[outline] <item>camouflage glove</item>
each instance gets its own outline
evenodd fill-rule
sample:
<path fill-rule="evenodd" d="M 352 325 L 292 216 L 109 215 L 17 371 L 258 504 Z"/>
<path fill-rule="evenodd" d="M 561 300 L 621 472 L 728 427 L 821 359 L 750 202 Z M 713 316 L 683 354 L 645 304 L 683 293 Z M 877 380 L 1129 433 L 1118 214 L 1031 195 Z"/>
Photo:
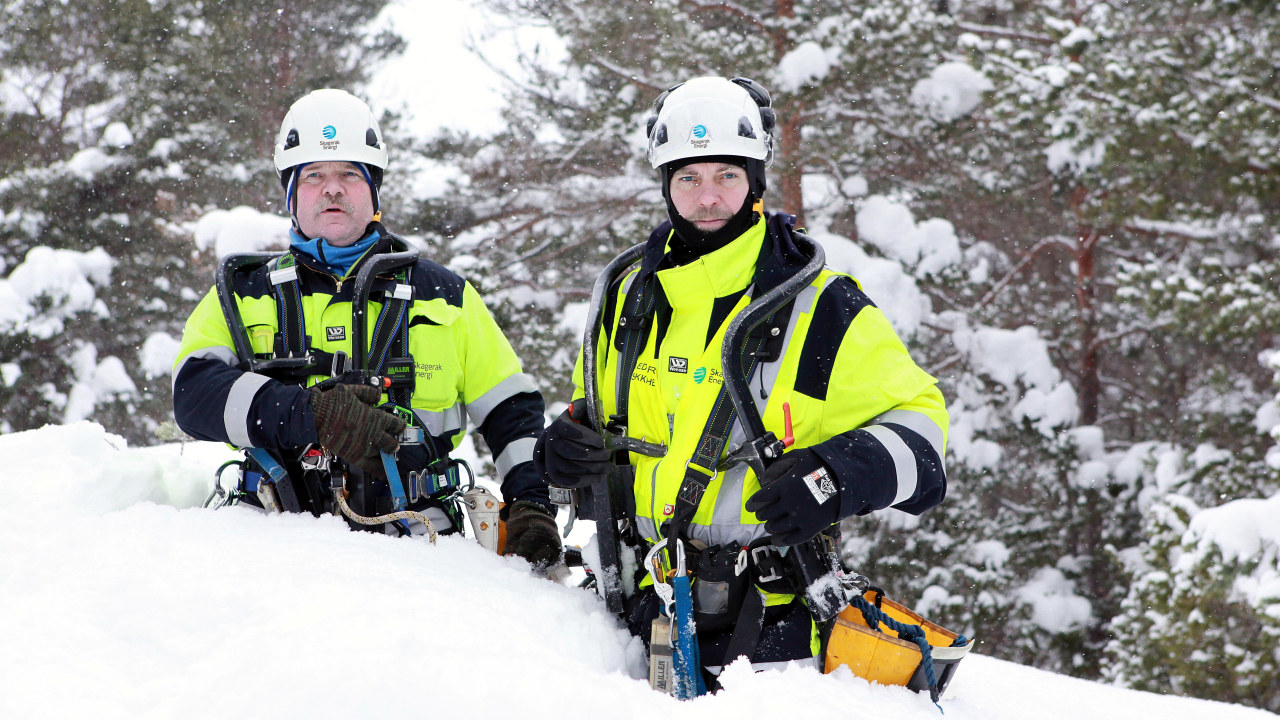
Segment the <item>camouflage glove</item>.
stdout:
<path fill-rule="evenodd" d="M 523 558 L 539 570 L 544 570 L 558 560 L 561 553 L 561 543 L 557 526 L 552 512 L 538 503 L 522 500 L 514 503 L 507 508 L 505 555 L 515 555 Z"/>
<path fill-rule="evenodd" d="M 398 447 L 398 436 L 405 426 L 404 420 L 374 406 L 381 394 L 377 388 L 365 385 L 339 384 L 325 390 L 312 389 L 311 401 L 319 443 L 332 454 L 376 477 L 385 477 L 380 452 L 394 452 Z"/>

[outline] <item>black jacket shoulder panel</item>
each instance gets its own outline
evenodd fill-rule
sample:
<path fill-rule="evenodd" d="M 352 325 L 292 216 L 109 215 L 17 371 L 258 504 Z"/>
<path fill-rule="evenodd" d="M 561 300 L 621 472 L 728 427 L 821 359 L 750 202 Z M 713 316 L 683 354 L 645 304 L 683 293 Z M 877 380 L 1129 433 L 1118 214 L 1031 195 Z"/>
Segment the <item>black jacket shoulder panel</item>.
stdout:
<path fill-rule="evenodd" d="M 411 281 L 414 287 L 416 298 L 425 300 L 441 298 L 451 305 L 457 307 L 462 307 L 464 290 L 466 283 L 464 278 L 434 261 L 421 257 L 414 266 Z"/>
<path fill-rule="evenodd" d="M 875 305 L 850 277 L 840 276 L 833 280 L 820 295 L 813 311 L 813 318 L 802 349 L 797 369 L 796 390 L 816 399 L 825 400 L 835 359 L 844 337 L 855 317 L 866 307 Z"/>

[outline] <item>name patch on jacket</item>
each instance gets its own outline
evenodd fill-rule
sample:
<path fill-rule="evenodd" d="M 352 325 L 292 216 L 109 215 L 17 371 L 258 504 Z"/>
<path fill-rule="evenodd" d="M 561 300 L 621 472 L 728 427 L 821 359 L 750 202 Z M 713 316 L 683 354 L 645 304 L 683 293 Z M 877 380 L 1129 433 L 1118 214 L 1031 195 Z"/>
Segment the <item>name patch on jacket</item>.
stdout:
<path fill-rule="evenodd" d="M 342 326 L 338 326 L 336 327 L 326 327 L 326 336 L 328 341 L 332 342 L 345 340 L 346 334 L 346 328 Z"/>
<path fill-rule="evenodd" d="M 688 362 L 687 358 L 672 356 L 669 360 L 669 372 L 673 373 L 686 374 L 688 371 Z"/>

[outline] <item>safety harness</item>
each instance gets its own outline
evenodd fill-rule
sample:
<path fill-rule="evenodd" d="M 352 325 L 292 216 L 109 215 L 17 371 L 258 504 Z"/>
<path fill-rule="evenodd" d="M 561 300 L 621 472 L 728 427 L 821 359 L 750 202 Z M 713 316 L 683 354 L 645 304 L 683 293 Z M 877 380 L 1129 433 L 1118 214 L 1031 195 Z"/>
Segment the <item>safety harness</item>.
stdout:
<path fill-rule="evenodd" d="M 803 270 L 770 264 L 770 242 L 763 245 L 752 284 L 745 292 L 753 301 L 727 323 L 721 357 L 724 381 L 681 482 L 672 516 L 659 530 L 660 538 L 643 561 L 667 617 L 659 616 L 650 629 L 651 686 L 685 699 L 703 693 L 695 628 L 716 629 L 689 607 L 691 578 L 703 585 L 731 579 L 741 587 L 725 661 L 754 654 L 762 633 L 766 607 L 765 592 L 803 595 L 808 611 L 820 627 L 823 649 L 820 658 L 826 672 L 848 665 L 857 675 L 928 692 L 936 703 L 960 659 L 974 645 L 972 640 L 938 627 L 868 589 L 870 581 L 841 567 L 837 550 L 838 528 L 833 528 L 798 546 L 778 549 L 766 535 L 746 547 L 720 546 L 698 550 L 684 541 L 703 496 L 717 473 L 745 461 L 759 476 L 792 443 L 789 409 L 784 402 L 785 437 L 780 439 L 764 428 L 756 401 L 751 397 L 750 381 L 762 363 L 777 361 L 786 343 L 782 329 L 788 326 L 799 294 L 818 276 L 823 264 L 822 248 L 796 233 L 796 248 L 811 248 Z M 618 353 L 615 387 L 616 413 L 602 423 L 593 378 L 597 371 L 594 350 L 604 292 L 641 253 L 638 245 L 614 260 L 597 281 L 584 346 L 585 393 L 592 419 L 604 428 L 606 448 L 662 457 L 667 449 L 626 437 L 630 381 L 656 322 L 670 313 L 653 257 L 646 257 L 626 288 L 612 343 Z M 894 643 L 910 648 L 895 665 L 878 659 L 877 644 Z M 735 422 L 739 421 L 746 439 L 721 462 Z M 787 229 L 778 225 L 770 235 L 780 244 Z M 789 224 L 790 217 L 774 216 L 770 223 Z M 657 558 L 666 550 L 666 569 Z M 615 456 L 615 469 L 628 461 Z M 880 627 L 889 628 L 897 637 L 885 635 Z M 767 397 L 761 377 L 761 397 Z"/>
<path fill-rule="evenodd" d="M 672 516 L 660 530 L 673 582 L 681 577 L 677 568 L 687 568 L 695 577 L 703 563 L 704 553 L 687 544 L 687 533 L 705 492 L 718 473 L 738 463 L 740 459 L 721 460 L 738 416 L 727 381 L 720 388 L 679 487 Z M 797 564 L 784 562 L 779 550 L 765 539 L 749 547 L 728 548 L 730 557 L 719 560 L 706 553 L 707 565 L 731 563 L 728 574 L 734 575 L 739 589 L 733 626 L 727 657 L 753 654 L 761 636 L 765 614 L 765 598 L 755 585 L 786 593 L 803 593 L 806 579 L 796 570 Z M 609 418 L 606 428 L 613 435 L 626 435 L 630 384 L 635 369 L 658 319 L 669 316 L 671 310 L 654 267 L 642 268 L 628 286 L 617 323 L 618 331 L 611 341 L 619 354 L 615 382 L 616 413 Z M 739 366 L 722 368 L 726 375 L 737 372 L 748 381 L 762 363 L 777 361 L 785 344 L 783 329 L 789 324 L 799 287 L 760 324 L 751 329 L 732 355 Z M 807 566 L 827 567 L 837 563 L 833 538 L 823 535 L 820 540 L 794 548 L 791 552 L 808 554 Z M 750 300 L 761 290 L 759 269 L 767 265 L 770 243 L 765 242 L 756 264 L 758 274 L 744 294 Z M 661 596 L 666 585 L 652 567 L 647 567 Z"/>
<path fill-rule="evenodd" d="M 292 253 L 285 253 L 271 261 L 268 272 L 278 311 L 279 330 L 274 339 L 273 357 L 278 358 L 311 358 L 311 367 L 300 368 L 299 374 L 338 376 L 349 370 L 360 369 L 371 375 L 388 377 L 391 381 L 389 396 L 392 402 L 401 407 L 409 407 L 413 384 L 413 363 L 408 351 L 408 310 L 413 298 L 413 289 L 410 283 L 411 264 L 396 269 L 394 288 L 383 292 L 382 307 L 376 322 L 368 353 L 369 368 L 352 368 L 344 357 L 313 348 L 305 324 L 296 260 Z M 353 343 L 362 342 L 362 338 L 352 338 Z"/>
<path fill-rule="evenodd" d="M 258 253 L 227 257 L 221 265 L 216 288 L 243 368 L 304 386 L 312 376 L 329 376 L 321 384 L 377 381 L 391 401 L 382 407 L 406 421 L 400 444 L 418 446 L 426 455 L 425 469 L 413 472 L 402 482 L 394 457 L 384 453 L 383 461 L 391 498 L 374 498 L 370 517 L 350 509 L 343 493 L 335 493 L 335 506 L 356 522 L 367 525 L 390 524 L 407 533 L 406 521 L 424 522 L 433 537 L 429 519 L 407 507 L 425 497 L 436 498 L 455 527 L 462 528 L 461 502 L 474 510 L 493 498 L 470 479 L 464 488 L 460 470 L 470 471 L 463 462 L 450 459 L 448 443 L 431 435 L 411 407 L 411 397 L 415 381 L 414 362 L 409 353 L 408 318 L 413 296 L 411 277 L 416 252 L 371 256 L 359 273 L 354 286 L 352 356 L 316 349 L 307 332 L 297 262 L 292 252 L 281 255 Z M 313 512 L 319 512 L 326 491 L 342 489 L 332 487 L 327 458 L 313 447 L 297 460 L 301 489 L 273 454 L 259 448 L 249 448 L 236 492 L 255 495 L 265 506 L 274 502 L 284 511 L 299 511 L 298 490 L 305 492 Z M 279 331 L 274 335 L 270 356 L 256 355 L 248 342 L 233 294 L 231 278 L 236 273 L 264 263 L 276 305 Z M 391 287 L 380 291 L 381 309 L 374 325 L 368 352 L 363 351 L 364 319 L 376 277 L 390 275 Z M 228 505 L 235 493 L 222 490 L 219 479 L 209 500 Z"/>

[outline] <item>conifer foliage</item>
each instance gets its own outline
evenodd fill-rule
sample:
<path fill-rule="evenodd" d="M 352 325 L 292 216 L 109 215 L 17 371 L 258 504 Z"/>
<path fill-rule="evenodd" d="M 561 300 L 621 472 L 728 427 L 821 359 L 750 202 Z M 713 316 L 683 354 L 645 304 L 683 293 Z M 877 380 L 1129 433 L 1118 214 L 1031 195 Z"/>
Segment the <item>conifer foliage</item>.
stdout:
<path fill-rule="evenodd" d="M 456 201 L 485 211 L 452 230 L 451 250 L 495 277 L 506 318 L 528 318 L 530 290 L 538 291 L 538 312 L 557 318 L 585 296 L 603 260 L 644 237 L 663 216 L 654 176 L 642 159 L 647 103 L 669 85 L 700 74 L 751 76 L 771 89 L 780 120 L 778 161 L 771 172 L 768 207 L 794 214 L 826 246 L 830 264 L 859 278 L 946 393 L 952 413 L 949 448 L 950 495 L 943 506 L 917 519 L 890 513 L 846 523 L 846 559 L 889 590 L 945 623 L 980 638 L 984 652 L 1087 677 L 1110 677 L 1148 689 L 1206 695 L 1275 708 L 1273 601 L 1247 587 L 1275 587 L 1276 561 L 1266 530 L 1256 529 L 1262 558 L 1241 556 L 1227 538 L 1196 532 L 1194 516 L 1280 492 L 1273 427 L 1280 425 L 1269 366 L 1276 307 L 1280 99 L 1275 96 L 1278 16 L 1269 3 L 1183 0 L 1155 4 L 1094 2 L 821 2 L 811 1 L 590 3 L 490 0 L 491 8 L 554 28 L 567 46 L 563 65 L 527 56 L 532 82 L 513 88 L 509 131 L 495 145 L 476 138 L 451 139 L 465 174 Z M 574 331 L 523 338 L 522 347 L 560 348 L 536 369 L 553 399 L 564 399 Z M 1231 662 L 1241 691 L 1230 695 L 1204 671 Z M 1170 582 L 1205 589 L 1207 596 L 1167 596 Z"/>
<path fill-rule="evenodd" d="M 295 97 L 319 86 L 358 84 L 371 63 L 400 46 L 395 36 L 366 37 L 361 27 L 385 2 L 288 1 L 269 5 L 250 1 L 65 3 L 57 0 L 8 0 L 0 17 L 0 184 L 0 297 L 9 300 L 0 312 L 0 432 L 27 429 L 50 423 L 92 418 L 132 441 L 154 441 L 154 432 L 171 415 L 169 363 L 185 317 L 212 282 L 214 257 L 194 252 L 193 225 L 207 209 L 245 204 L 265 209 L 278 202 L 270 156 L 279 117 Z"/>

